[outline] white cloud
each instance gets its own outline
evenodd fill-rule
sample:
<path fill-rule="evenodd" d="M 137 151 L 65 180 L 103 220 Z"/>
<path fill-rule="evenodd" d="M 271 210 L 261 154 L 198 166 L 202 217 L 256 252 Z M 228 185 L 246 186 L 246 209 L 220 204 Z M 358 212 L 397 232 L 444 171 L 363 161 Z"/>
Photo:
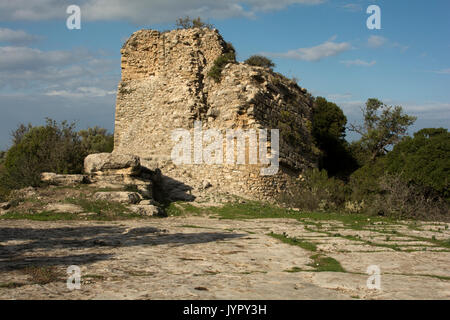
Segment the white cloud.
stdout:
<path fill-rule="evenodd" d="M 291 50 L 285 53 L 262 53 L 274 57 L 287 58 L 308 61 L 313 61 L 315 62 L 323 59 L 327 57 L 335 56 L 341 53 L 351 49 L 351 45 L 347 42 L 334 42 L 335 38 L 335 37 L 319 45 L 313 47 L 305 48 L 300 48 L 295 50 Z"/>
<path fill-rule="evenodd" d="M 13 44 L 23 44 L 32 42 L 37 40 L 39 38 L 37 37 L 29 34 L 22 30 L 14 30 L 6 28 L 0 28 L 0 42 L 5 42 Z"/>
<path fill-rule="evenodd" d="M 443 69 L 436 71 L 435 72 L 435 73 L 442 74 L 450 74 L 450 68 L 446 68 L 448 69 Z"/>
<path fill-rule="evenodd" d="M 377 48 L 383 46 L 387 41 L 387 39 L 385 37 L 373 35 L 369 37 L 368 42 L 368 46 L 372 48 Z"/>
<path fill-rule="evenodd" d="M 10 92 L 12 89 L 18 92 L 45 92 L 49 95 L 80 97 L 85 96 L 105 96 L 114 91 L 120 78 L 120 63 L 100 54 L 92 53 L 82 49 L 70 51 L 43 51 L 35 48 L 6 46 L 0 48 L 0 91 Z"/>
<path fill-rule="evenodd" d="M 427 113 L 433 113 L 436 117 L 440 118 L 444 115 L 442 114 L 447 114 L 447 115 L 446 119 L 450 117 L 450 103 L 440 102 L 427 102 L 429 103 L 418 104 L 406 103 L 402 104 L 405 106 L 405 110 L 406 110 L 410 112 L 418 114 Z"/>
<path fill-rule="evenodd" d="M 346 94 L 328 94 L 327 97 L 328 100 L 332 100 L 334 102 L 347 101 L 347 100 L 352 98 L 352 94 L 348 93 L 344 93 Z"/>
<path fill-rule="evenodd" d="M 373 49 L 378 48 L 385 46 L 388 46 L 392 48 L 396 48 L 402 50 L 400 51 L 404 52 L 409 49 L 409 46 L 401 44 L 402 43 L 397 42 L 393 42 L 386 38 L 381 36 L 380 36 L 373 35 L 368 38 L 367 45 L 368 47 Z"/>
<path fill-rule="evenodd" d="M 68 63 L 79 60 L 80 58 L 75 52 L 67 51 L 49 51 L 45 52 L 38 49 L 20 46 L 5 46 L 0 48 L 0 69 L 5 70 L 33 70 L 51 66 L 55 66 Z"/>
<path fill-rule="evenodd" d="M 400 49 L 403 53 L 404 52 L 409 49 L 409 46 L 401 44 L 397 42 L 393 42 L 395 43 L 392 43 L 392 47 Z"/>
<path fill-rule="evenodd" d="M 90 21 L 125 20 L 140 24 L 148 24 L 174 22 L 178 17 L 187 15 L 208 18 L 252 17 L 256 12 L 281 10 L 291 5 L 299 4 L 304 5 L 317 5 L 326 1 L 324 0 L 235 0 L 220 1 L 202 0 L 82 0 L 77 2 L 81 9 L 82 18 Z M 5 1 L 0 3 L 0 20 L 23 20 L 30 21 L 54 19 L 63 19 L 67 17 L 66 10 L 68 5 L 73 4 L 73 0 L 36 0 L 32 1 L 26 0 L 17 0 L 9 2 Z"/>
<path fill-rule="evenodd" d="M 69 98 L 93 97 L 104 97 L 108 95 L 112 95 L 116 94 L 116 92 L 112 90 L 110 91 L 95 87 L 79 87 L 74 90 L 71 91 L 67 90 L 51 90 L 45 93 L 45 95 L 50 96 L 59 96 Z"/>
<path fill-rule="evenodd" d="M 345 64 L 347 67 L 354 66 L 370 67 L 375 65 L 376 63 L 376 61 L 374 61 L 368 62 L 363 60 L 357 59 L 355 60 L 350 60 L 340 61 L 340 63 Z"/>
<path fill-rule="evenodd" d="M 354 12 L 358 12 L 363 10 L 362 6 L 360 4 L 354 3 L 351 3 L 343 5 L 340 7 L 348 11 Z"/>

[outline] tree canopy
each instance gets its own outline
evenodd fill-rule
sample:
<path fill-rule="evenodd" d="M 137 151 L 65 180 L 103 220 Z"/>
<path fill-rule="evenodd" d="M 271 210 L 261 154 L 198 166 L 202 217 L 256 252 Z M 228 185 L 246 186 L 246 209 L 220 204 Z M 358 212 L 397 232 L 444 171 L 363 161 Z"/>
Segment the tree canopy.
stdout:
<path fill-rule="evenodd" d="M 313 122 L 312 133 L 316 143 L 323 153 L 320 166 L 328 172 L 332 176 L 338 175 L 345 176 L 349 174 L 356 169 L 356 163 L 350 153 L 347 141 L 345 139 L 345 134 L 347 119 L 341 108 L 334 103 L 328 101 L 322 97 L 316 97 L 314 104 Z"/>
<path fill-rule="evenodd" d="M 401 106 L 388 106 L 379 100 L 373 98 L 368 100 L 362 110 L 364 120 L 363 125 L 350 125 L 350 130 L 357 133 L 362 137 L 354 145 L 354 150 L 359 156 L 361 162 L 373 161 L 378 157 L 384 155 L 405 136 L 407 135 L 407 129 L 415 122 L 416 117 L 410 116 L 404 113 Z"/>

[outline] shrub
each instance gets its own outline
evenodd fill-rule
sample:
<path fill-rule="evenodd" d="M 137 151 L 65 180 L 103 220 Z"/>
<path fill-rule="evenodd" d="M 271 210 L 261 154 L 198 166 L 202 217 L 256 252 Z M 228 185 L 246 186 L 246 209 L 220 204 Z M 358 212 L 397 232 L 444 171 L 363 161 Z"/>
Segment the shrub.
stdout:
<path fill-rule="evenodd" d="M 345 183 L 338 179 L 332 178 L 328 178 L 328 173 L 324 170 L 312 169 L 306 171 L 301 177 L 296 186 L 281 196 L 281 202 L 289 206 L 311 211 L 326 211 L 338 209 L 343 207 L 348 192 Z"/>
<path fill-rule="evenodd" d="M 84 159 L 89 153 L 106 152 L 111 152 L 113 145 L 113 137 L 104 129 L 96 127 L 78 132 L 75 131 L 75 124 L 64 121 L 59 124 L 55 120 L 47 119 L 45 126 L 41 126 L 33 127 L 30 125 L 26 127 L 22 125 L 12 134 L 13 138 L 13 145 L 7 152 L 4 161 L 0 166 L 0 193 L 4 197 L 12 189 L 16 189 L 31 186 L 40 186 L 40 174 L 43 172 L 51 172 L 67 174 L 82 173 Z"/>
<path fill-rule="evenodd" d="M 0 151 L 0 165 L 4 162 L 6 155 L 6 151 Z"/>
<path fill-rule="evenodd" d="M 384 175 L 386 168 L 385 161 L 385 157 L 381 157 L 375 163 L 368 163 L 356 171 L 350 176 L 349 181 L 349 186 L 352 191 L 351 199 L 355 201 L 362 201 L 371 202 L 377 194 L 381 193 L 381 189 L 379 185 L 379 178 Z"/>
<path fill-rule="evenodd" d="M 106 129 L 95 126 L 95 127 L 84 130 L 79 131 L 78 134 L 81 139 L 81 143 L 83 151 L 85 155 L 96 153 L 108 152 L 108 153 L 113 151 L 114 143 L 114 137 L 112 134 L 108 134 Z"/>
<path fill-rule="evenodd" d="M 223 68 L 229 63 L 234 63 L 236 62 L 236 58 L 234 50 L 229 52 L 225 53 L 220 56 L 215 60 L 213 65 L 208 73 L 208 76 L 212 78 L 217 82 L 221 82 L 221 76 Z"/>
<path fill-rule="evenodd" d="M 428 128 L 430 129 L 423 129 L 415 133 L 413 138 L 409 137 L 404 138 L 386 157 L 386 170 L 390 173 L 401 173 L 405 182 L 414 184 L 428 189 L 428 193 L 435 191 L 445 198 L 450 198 L 450 183 L 449 179 L 450 173 L 450 134 L 447 129 L 442 128 L 436 129 Z"/>
<path fill-rule="evenodd" d="M 253 55 L 245 61 L 245 63 L 252 66 L 257 66 L 271 69 L 276 66 L 275 65 L 269 58 L 259 55 Z"/>
<path fill-rule="evenodd" d="M 381 191 L 375 196 L 374 200 L 367 209 L 367 213 L 372 214 L 391 216 L 397 218 L 406 219 L 434 219 L 448 216 L 449 212 L 448 202 L 440 198 L 429 197 L 421 188 L 413 184 L 406 183 L 403 177 L 399 175 L 384 174 L 379 180 L 378 185 Z"/>
<path fill-rule="evenodd" d="M 215 27 L 211 24 L 203 22 L 200 17 L 199 17 L 192 19 L 188 16 L 184 17 L 186 18 L 178 18 L 176 21 L 176 27 L 179 28 L 183 29 L 198 28 L 207 28 L 211 29 Z"/>
<path fill-rule="evenodd" d="M 47 126 L 34 127 L 28 130 L 18 142 L 11 147 L 7 153 L 4 165 L 5 165 L 6 173 L 4 181 L 9 188 L 18 188 L 28 186 L 36 186 L 40 184 L 40 173 L 47 171 L 62 173 L 77 173 L 82 171 L 83 165 L 83 155 L 81 145 L 76 132 L 74 132 L 74 124 L 69 124 L 63 121 L 60 126 L 53 120 L 47 119 Z"/>

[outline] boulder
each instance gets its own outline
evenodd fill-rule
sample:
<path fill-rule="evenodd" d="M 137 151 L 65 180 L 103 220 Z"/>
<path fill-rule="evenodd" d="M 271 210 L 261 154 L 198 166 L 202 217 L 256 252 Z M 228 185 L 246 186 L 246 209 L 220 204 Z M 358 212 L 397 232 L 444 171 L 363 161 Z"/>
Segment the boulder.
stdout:
<path fill-rule="evenodd" d="M 137 205 L 133 205 L 129 207 L 130 210 L 135 213 L 140 215 L 147 216 L 162 216 L 164 215 L 164 211 L 158 207 L 153 205 L 143 205 L 139 204 Z"/>
<path fill-rule="evenodd" d="M 127 204 L 136 204 L 140 202 L 141 201 L 141 197 L 138 193 L 134 192 L 118 191 L 114 191 L 112 192 L 98 192 L 94 194 L 94 199 L 96 200 L 100 200 L 117 202 Z"/>
<path fill-rule="evenodd" d="M 67 186 L 72 186 L 88 182 L 88 180 L 86 176 L 78 174 L 73 174 L 69 175 L 63 174 L 59 174 L 53 173 L 45 172 L 41 174 L 41 181 L 46 182 L 52 185 Z"/>
<path fill-rule="evenodd" d="M 85 173 L 90 174 L 111 174 L 134 175 L 138 175 L 140 172 L 140 158 L 134 155 L 113 153 L 100 153 L 96 154 L 92 154 L 87 156 L 84 161 L 84 167 Z"/>
<path fill-rule="evenodd" d="M 55 203 L 53 204 L 49 204 L 43 209 L 47 211 L 48 211 L 64 213 L 71 213 L 75 214 L 80 213 L 84 211 L 80 206 L 74 204 L 64 203 Z"/>
<path fill-rule="evenodd" d="M 0 203 L 0 209 L 3 210 L 8 210 L 10 207 L 10 203 L 8 202 L 3 202 L 5 203 Z"/>

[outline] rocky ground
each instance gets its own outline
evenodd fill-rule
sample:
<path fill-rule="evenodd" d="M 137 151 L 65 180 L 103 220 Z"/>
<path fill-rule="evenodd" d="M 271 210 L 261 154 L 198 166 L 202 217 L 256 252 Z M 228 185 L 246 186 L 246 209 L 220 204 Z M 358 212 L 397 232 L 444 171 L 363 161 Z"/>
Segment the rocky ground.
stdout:
<path fill-rule="evenodd" d="M 148 218 L 113 221 L 72 220 L 66 221 L 40 221 L 5 219 L 0 220 L 0 299 L 450 299 L 450 232 L 448 223 L 391 221 L 380 219 L 351 221 L 291 212 L 279 218 L 247 219 L 233 214 L 233 206 L 226 211 L 214 210 L 199 210 L 177 204 L 178 208 L 191 208 L 182 215 L 159 218 Z M 68 290 L 66 269 L 73 264 L 81 268 L 81 289 Z M 381 290 L 367 288 L 368 266 L 377 266 L 381 272 Z"/>

